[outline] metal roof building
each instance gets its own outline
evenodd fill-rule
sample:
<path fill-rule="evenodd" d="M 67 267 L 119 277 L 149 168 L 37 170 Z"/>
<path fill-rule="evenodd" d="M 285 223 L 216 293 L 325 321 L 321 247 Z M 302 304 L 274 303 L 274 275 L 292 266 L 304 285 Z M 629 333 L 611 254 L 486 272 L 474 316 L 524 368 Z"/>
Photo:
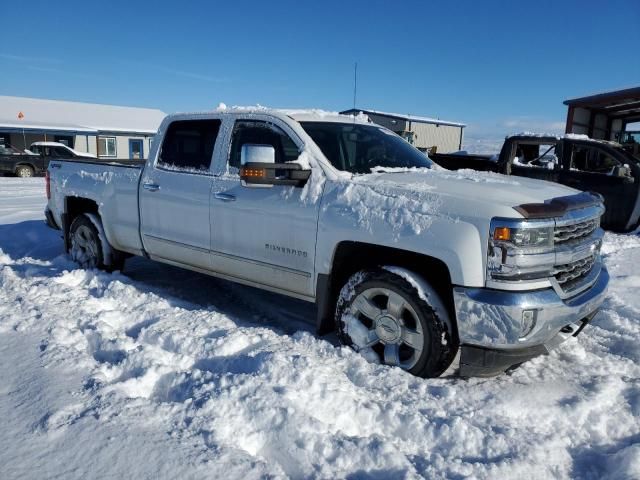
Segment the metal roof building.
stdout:
<path fill-rule="evenodd" d="M 32 142 L 44 140 L 61 142 L 81 152 L 97 154 L 101 157 L 138 158 L 145 158 L 150 149 L 150 141 L 165 116 L 164 112 L 156 109 L 129 107 L 87 103 L 8 96 L 0 96 L 0 143 L 11 144 L 19 148 L 28 148 Z"/>
<path fill-rule="evenodd" d="M 618 140 L 621 133 L 625 131 L 627 124 L 640 121 L 640 87 L 626 89 L 596 94 L 579 98 L 570 99 L 563 102 L 568 107 L 566 127 L 566 133 L 585 134 L 594 139 Z"/>
<path fill-rule="evenodd" d="M 429 117 L 400 114 L 368 109 L 360 109 L 356 108 L 339 112 L 343 114 L 354 115 L 362 113 L 367 115 L 371 121 L 397 133 L 422 151 L 437 149 L 438 152 L 449 152 L 462 150 L 463 132 L 466 125 L 462 123 L 447 121 Z"/>

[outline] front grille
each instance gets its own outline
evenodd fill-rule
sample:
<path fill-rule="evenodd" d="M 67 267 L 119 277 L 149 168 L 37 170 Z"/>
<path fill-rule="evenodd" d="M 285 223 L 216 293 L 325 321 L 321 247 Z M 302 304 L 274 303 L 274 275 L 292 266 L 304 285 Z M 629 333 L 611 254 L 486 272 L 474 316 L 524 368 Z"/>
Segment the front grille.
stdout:
<path fill-rule="evenodd" d="M 554 267 L 553 275 L 560 286 L 566 290 L 570 290 L 572 286 L 579 282 L 584 277 L 589 274 L 595 263 L 596 259 L 596 255 L 592 255 L 580 260 L 567 264 Z"/>
<path fill-rule="evenodd" d="M 554 230 L 554 240 L 556 244 L 582 239 L 588 236 L 596 230 L 599 226 L 599 217 L 574 224 L 563 226 L 556 226 Z"/>

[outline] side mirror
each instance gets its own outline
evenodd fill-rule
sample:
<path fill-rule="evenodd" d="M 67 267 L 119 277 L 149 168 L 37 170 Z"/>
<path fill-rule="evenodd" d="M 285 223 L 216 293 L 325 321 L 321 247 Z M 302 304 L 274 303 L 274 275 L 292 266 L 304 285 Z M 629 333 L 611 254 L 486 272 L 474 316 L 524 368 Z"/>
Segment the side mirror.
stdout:
<path fill-rule="evenodd" d="M 275 163 L 275 151 L 274 147 L 270 145 L 250 144 L 244 144 L 241 149 L 241 160 L 240 177 L 243 186 L 250 187 L 270 187 L 274 185 L 283 185 L 301 187 L 305 185 L 311 173 L 311 170 L 303 170 L 301 165 L 297 163 Z"/>
<path fill-rule="evenodd" d="M 254 144 L 244 144 L 241 148 L 241 164 L 242 166 L 248 163 L 268 163 L 275 164 L 275 151 L 274 147 L 270 145 Z"/>
<path fill-rule="evenodd" d="M 277 163 L 249 162 L 242 165 L 240 172 L 240 176 L 243 186 L 253 186 L 257 187 L 262 186 L 284 185 L 288 186 L 301 187 L 305 185 L 311 174 L 311 170 L 303 170 L 301 165 L 297 163 Z"/>

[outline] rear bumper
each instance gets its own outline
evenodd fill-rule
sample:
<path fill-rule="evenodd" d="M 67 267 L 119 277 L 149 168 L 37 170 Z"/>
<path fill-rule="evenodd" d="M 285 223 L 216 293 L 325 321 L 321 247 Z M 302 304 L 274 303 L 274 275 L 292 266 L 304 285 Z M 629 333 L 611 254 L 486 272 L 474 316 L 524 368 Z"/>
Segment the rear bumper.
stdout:
<path fill-rule="evenodd" d="M 534 291 L 522 292 L 456 287 L 453 292 L 461 347 L 460 372 L 463 376 L 493 375 L 541 354 L 546 353 L 577 331 L 594 317 L 606 296 L 609 276 L 604 265 L 593 285 L 578 295 L 568 299 L 561 299 L 553 288 Z"/>

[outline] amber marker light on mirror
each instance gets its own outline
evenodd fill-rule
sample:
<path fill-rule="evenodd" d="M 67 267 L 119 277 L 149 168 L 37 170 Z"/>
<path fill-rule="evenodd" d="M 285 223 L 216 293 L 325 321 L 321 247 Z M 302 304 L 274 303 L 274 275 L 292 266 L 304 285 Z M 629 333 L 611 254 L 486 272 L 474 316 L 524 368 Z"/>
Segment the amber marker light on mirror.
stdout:
<path fill-rule="evenodd" d="M 240 174 L 242 177 L 261 178 L 265 177 L 266 175 L 266 170 L 264 169 L 260 169 L 242 168 Z"/>

